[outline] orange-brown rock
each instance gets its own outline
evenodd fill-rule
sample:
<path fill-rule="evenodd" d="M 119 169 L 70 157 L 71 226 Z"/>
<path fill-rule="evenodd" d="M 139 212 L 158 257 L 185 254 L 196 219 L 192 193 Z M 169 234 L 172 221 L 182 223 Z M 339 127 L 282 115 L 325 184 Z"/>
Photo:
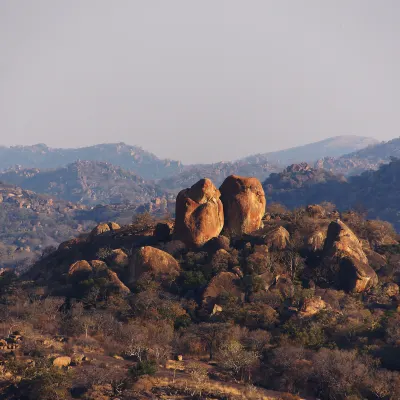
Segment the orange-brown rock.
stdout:
<path fill-rule="evenodd" d="M 343 289 L 360 293 L 374 286 L 378 283 L 378 278 L 375 272 L 368 263 L 368 259 L 362 247 L 362 244 L 357 237 L 346 224 L 339 220 L 330 223 L 328 230 L 324 248 L 324 257 L 325 261 L 339 262 L 339 280 L 340 284 Z"/>
<path fill-rule="evenodd" d="M 262 219 L 265 212 L 266 200 L 264 191 L 260 182 L 257 178 L 249 177 L 243 177 L 232 175 L 225 179 L 220 188 L 221 196 L 221 200 L 223 204 L 225 220 L 224 231 L 230 236 L 239 236 L 243 234 L 248 234 L 259 229 L 262 225 Z"/>
<path fill-rule="evenodd" d="M 224 220 L 223 207 L 220 198 L 220 192 L 209 179 L 202 179 L 192 186 L 191 188 L 182 190 L 178 195 L 176 201 L 176 215 L 174 231 L 174 235 L 175 239 L 180 240 L 189 246 L 202 246 L 212 238 L 218 236 L 223 228 Z"/>
<path fill-rule="evenodd" d="M 69 267 L 68 275 L 71 277 L 79 277 L 79 279 L 83 279 L 87 278 L 91 274 L 93 270 L 91 265 L 85 260 L 81 260 L 76 262 Z"/>
<path fill-rule="evenodd" d="M 322 300 L 320 296 L 316 296 L 316 297 L 304 299 L 302 306 L 301 306 L 299 315 L 302 317 L 310 317 L 327 308 L 327 305 L 324 300 Z"/>
<path fill-rule="evenodd" d="M 53 366 L 57 367 L 58 368 L 68 367 L 70 365 L 72 361 L 71 357 L 65 356 L 61 356 L 56 358 L 53 360 Z"/>
<path fill-rule="evenodd" d="M 90 264 L 95 272 L 102 271 L 102 270 L 106 270 L 108 268 L 106 263 L 104 261 L 98 260 L 92 260 L 91 259 Z"/>
<path fill-rule="evenodd" d="M 103 224 L 99 224 L 91 231 L 90 236 L 96 236 L 104 233 L 110 231 L 110 228 L 108 224 L 106 223 L 101 223 Z"/>
<path fill-rule="evenodd" d="M 120 280 L 118 276 L 115 272 L 108 269 L 106 271 L 107 276 L 111 283 L 120 293 L 125 294 L 129 294 L 130 292 L 129 288 Z"/>
<path fill-rule="evenodd" d="M 215 300 L 222 294 L 228 294 L 237 297 L 241 297 L 242 293 L 240 289 L 237 285 L 238 280 L 238 276 L 231 272 L 220 272 L 219 274 L 212 278 L 206 289 L 203 294 L 203 304 L 212 308 L 215 304 Z"/>
<path fill-rule="evenodd" d="M 131 284 L 138 280 L 145 272 L 149 273 L 158 280 L 167 282 L 175 279 L 180 273 L 180 267 L 177 261 L 169 254 L 156 248 L 149 246 L 143 246 L 133 256 L 128 268 L 128 283 Z"/>
<path fill-rule="evenodd" d="M 288 231 L 283 227 L 279 226 L 266 234 L 265 237 L 265 242 L 268 247 L 277 250 L 282 250 L 286 248 L 289 243 L 290 235 Z"/>

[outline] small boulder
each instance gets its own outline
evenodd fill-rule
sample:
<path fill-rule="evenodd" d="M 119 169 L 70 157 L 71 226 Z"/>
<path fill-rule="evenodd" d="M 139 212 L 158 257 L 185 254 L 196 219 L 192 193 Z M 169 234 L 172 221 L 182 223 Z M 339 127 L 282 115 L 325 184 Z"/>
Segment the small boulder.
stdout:
<path fill-rule="evenodd" d="M 224 220 L 224 216 L 222 203 L 220 199 L 220 192 L 209 179 L 202 179 L 192 186 L 191 188 L 182 190 L 178 195 L 176 201 L 176 217 L 174 231 L 174 238 L 183 241 L 186 245 L 198 247 L 203 245 L 211 239 L 218 236 L 223 228 Z"/>
<path fill-rule="evenodd" d="M 163 281 L 167 281 L 174 280 L 180 273 L 180 267 L 178 262 L 169 254 L 156 248 L 149 246 L 143 246 L 133 256 L 128 268 L 128 283 L 130 284 L 137 281 L 143 273 L 148 272 L 157 279 Z"/>
<path fill-rule="evenodd" d="M 71 357 L 66 356 L 62 356 L 60 357 L 56 357 L 53 361 L 53 366 L 57 367 L 58 368 L 64 368 L 70 366 L 71 362 L 72 362 Z"/>
<path fill-rule="evenodd" d="M 260 181 L 257 178 L 232 175 L 225 179 L 220 188 L 222 202 L 224 210 L 224 230 L 228 236 L 233 237 L 251 233 L 262 227 L 262 219 L 265 213 L 266 201 L 265 194 Z"/>

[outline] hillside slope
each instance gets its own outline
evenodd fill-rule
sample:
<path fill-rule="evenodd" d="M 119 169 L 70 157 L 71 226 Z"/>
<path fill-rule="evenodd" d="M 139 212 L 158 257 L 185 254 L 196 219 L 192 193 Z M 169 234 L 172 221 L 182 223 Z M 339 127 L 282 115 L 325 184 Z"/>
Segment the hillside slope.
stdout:
<path fill-rule="evenodd" d="M 121 143 L 113 144 L 100 144 L 92 146 L 80 148 L 63 149 L 59 148 L 51 148 L 43 144 L 28 146 L 0 147 L 0 170 L 20 165 L 25 168 L 35 168 L 46 169 L 63 167 L 78 160 L 83 160 L 107 162 L 133 172 L 146 179 L 156 179 L 171 175 L 178 172 L 182 169 L 180 162 L 168 160 L 163 160 L 137 146 L 132 146 Z"/>
<path fill-rule="evenodd" d="M 65 167 L 51 170 L 27 169 L 15 168 L 0 174 L 0 180 L 9 183 L 19 186 L 25 189 L 54 196 L 64 200 L 88 205 L 122 203 L 136 204 L 137 205 L 146 203 L 157 197 L 165 197 L 165 193 L 154 184 L 146 181 L 134 173 L 104 162 L 92 161 L 78 161 Z"/>
<path fill-rule="evenodd" d="M 317 142 L 278 151 L 255 155 L 244 158 L 243 161 L 252 162 L 250 163 L 268 161 L 276 164 L 285 165 L 302 162 L 312 162 L 325 157 L 338 157 L 367 147 L 375 145 L 380 142 L 373 138 L 351 135 L 344 135 L 330 138 Z"/>
<path fill-rule="evenodd" d="M 337 158 L 328 157 L 322 158 L 316 162 L 315 166 L 319 168 L 323 168 L 336 173 L 342 173 L 348 175 L 356 175 L 368 170 L 376 170 L 383 164 L 389 163 L 392 157 L 400 157 L 400 138 L 397 138 L 390 141 L 381 143 L 367 147 L 358 151 L 347 154 Z"/>

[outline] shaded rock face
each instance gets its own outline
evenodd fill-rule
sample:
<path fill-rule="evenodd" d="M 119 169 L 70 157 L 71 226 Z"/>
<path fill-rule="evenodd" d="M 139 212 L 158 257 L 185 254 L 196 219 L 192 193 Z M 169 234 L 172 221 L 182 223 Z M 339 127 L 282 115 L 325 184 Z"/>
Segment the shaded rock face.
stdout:
<path fill-rule="evenodd" d="M 339 262 L 339 282 L 341 287 L 345 290 L 357 292 L 362 292 L 374 286 L 378 283 L 378 278 L 375 272 L 370 266 L 366 255 L 362 247 L 362 244 L 355 235 L 342 221 L 338 220 L 330 223 L 328 230 L 323 252 L 325 261 Z"/>
<path fill-rule="evenodd" d="M 232 175 L 225 179 L 220 188 L 221 195 L 221 199 L 224 209 L 225 221 L 224 230 L 228 236 L 238 236 L 256 231 L 262 226 L 262 219 L 265 212 L 266 200 L 264 191 L 260 182 L 257 178 L 248 177 L 243 177 Z"/>
<path fill-rule="evenodd" d="M 143 246 L 133 256 L 128 268 L 128 275 L 127 280 L 128 284 L 132 284 L 138 280 L 144 273 L 149 273 L 158 280 L 168 282 L 174 280 L 180 273 L 180 267 L 177 261 L 169 254 L 156 248 L 149 246 Z"/>
<path fill-rule="evenodd" d="M 178 195 L 176 201 L 176 215 L 174 233 L 174 238 L 183 242 L 189 246 L 202 246 L 212 238 L 218 236 L 223 228 L 224 220 L 224 216 L 222 203 L 220 199 L 220 193 L 209 179 L 202 179 L 190 188 L 182 190 Z"/>
<path fill-rule="evenodd" d="M 93 270 L 91 265 L 85 260 L 80 260 L 71 265 L 69 268 L 68 274 L 70 278 L 78 279 L 79 280 L 83 280 L 89 277 L 91 274 Z"/>
<path fill-rule="evenodd" d="M 270 248 L 278 250 L 282 250 L 286 248 L 289 242 L 290 236 L 289 232 L 288 232 L 284 227 L 280 226 L 266 234 L 265 241 L 266 245 Z"/>

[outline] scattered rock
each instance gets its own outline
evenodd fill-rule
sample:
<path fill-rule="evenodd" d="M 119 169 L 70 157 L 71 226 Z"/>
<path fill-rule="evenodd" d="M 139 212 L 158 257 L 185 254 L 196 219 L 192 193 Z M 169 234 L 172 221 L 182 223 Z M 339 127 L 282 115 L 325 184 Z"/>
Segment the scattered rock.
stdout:
<path fill-rule="evenodd" d="M 107 258 L 107 261 L 111 269 L 115 269 L 117 271 L 123 271 L 129 264 L 129 258 L 125 252 L 121 249 L 113 249 L 109 258 Z"/>
<path fill-rule="evenodd" d="M 223 207 L 220 198 L 220 193 L 209 179 L 202 179 L 192 186 L 191 188 L 182 190 L 178 195 L 176 201 L 176 217 L 174 231 L 174 235 L 175 239 L 183 241 L 187 246 L 202 246 L 211 239 L 218 236 L 223 228 L 224 220 Z"/>
<path fill-rule="evenodd" d="M 250 233 L 259 229 L 262 225 L 262 221 L 265 211 L 266 201 L 264 191 L 260 182 L 257 178 L 249 178 L 232 175 L 225 179 L 220 188 L 221 196 L 221 200 L 223 204 L 224 212 L 224 218 L 225 222 L 224 229 L 228 236 L 232 237 Z"/>
<path fill-rule="evenodd" d="M 316 314 L 322 310 L 326 309 L 327 305 L 321 298 L 320 296 L 315 296 L 317 297 L 308 298 L 304 299 L 303 303 L 300 309 L 299 315 L 302 317 L 310 317 Z"/>
<path fill-rule="evenodd" d="M 65 356 L 60 356 L 62 357 L 58 357 L 53 360 L 53 366 L 57 367 L 58 368 L 68 367 L 71 363 L 72 362 L 71 357 Z"/>

